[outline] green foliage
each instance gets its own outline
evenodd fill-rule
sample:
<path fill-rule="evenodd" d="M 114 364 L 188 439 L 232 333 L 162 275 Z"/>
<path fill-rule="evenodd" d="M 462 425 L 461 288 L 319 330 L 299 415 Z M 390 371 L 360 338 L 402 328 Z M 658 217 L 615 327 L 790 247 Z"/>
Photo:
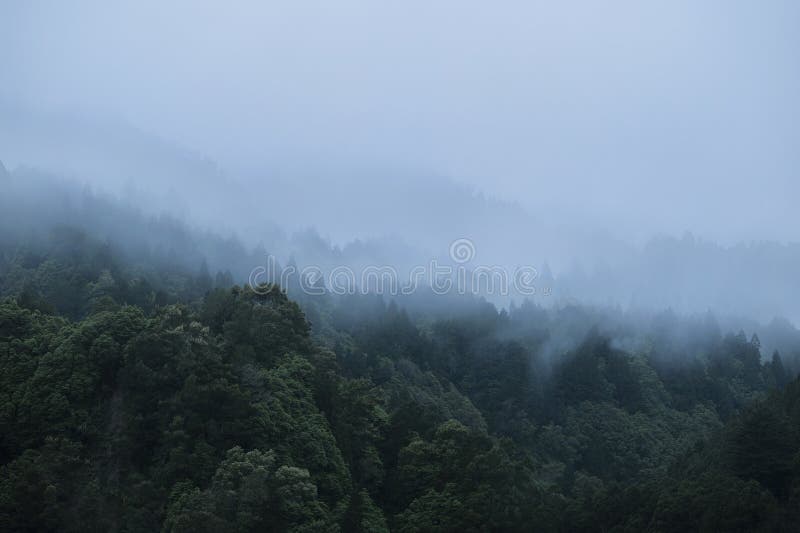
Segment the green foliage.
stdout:
<path fill-rule="evenodd" d="M 338 531 L 325 506 L 317 499 L 317 490 L 307 470 L 279 463 L 273 451 L 262 452 L 255 450 L 247 452 L 236 446 L 227 452 L 224 460 L 219 464 L 208 489 L 202 491 L 190 484 L 179 483 L 173 488 L 164 526 L 165 531 L 182 532 L 207 531 L 211 532 L 244 531 L 291 532 Z"/>
<path fill-rule="evenodd" d="M 686 320 L 665 312 L 646 327 L 641 320 L 574 306 L 546 311 L 528 302 L 507 312 L 474 298 L 442 305 L 425 302 L 412 311 L 376 296 L 302 297 L 303 309 L 278 286 L 233 287 L 230 272 L 212 277 L 204 261 L 196 274 L 152 259 L 129 265 L 117 249 L 62 227 L 53 241 L 0 248 L 0 446 L 0 531 L 531 531 L 791 531 L 800 518 L 800 382 L 791 380 L 795 361 L 777 354 L 762 362 L 759 336 L 723 335 L 710 317 Z"/>

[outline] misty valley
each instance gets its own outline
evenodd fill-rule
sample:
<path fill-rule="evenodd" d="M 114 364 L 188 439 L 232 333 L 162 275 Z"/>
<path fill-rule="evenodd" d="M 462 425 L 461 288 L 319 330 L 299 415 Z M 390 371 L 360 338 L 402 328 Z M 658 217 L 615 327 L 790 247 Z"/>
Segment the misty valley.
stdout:
<path fill-rule="evenodd" d="M 291 2 L 279 0 L 2 1 L 0 5 L 0 532 L 227 533 L 800 532 L 800 2 L 719 0 L 572 2 L 439 0 Z"/>
<path fill-rule="evenodd" d="M 421 286 L 407 293 L 379 294 L 357 287 L 346 293 L 332 292 L 323 284 L 306 291 L 299 277 L 287 276 L 289 286 L 249 283 L 247 268 L 264 261 L 239 241 L 192 228 L 169 216 L 152 217 L 129 205 L 46 175 L 6 171 L 2 177 L 0 264 L 0 357 L 2 362 L 0 528 L 10 531 L 74 530 L 123 531 L 579 531 L 792 530 L 798 519 L 800 480 L 800 331 L 786 319 L 763 322 L 712 313 L 678 313 L 668 308 L 648 310 L 553 301 L 554 294 L 495 305 L 476 293 L 436 293 Z"/>

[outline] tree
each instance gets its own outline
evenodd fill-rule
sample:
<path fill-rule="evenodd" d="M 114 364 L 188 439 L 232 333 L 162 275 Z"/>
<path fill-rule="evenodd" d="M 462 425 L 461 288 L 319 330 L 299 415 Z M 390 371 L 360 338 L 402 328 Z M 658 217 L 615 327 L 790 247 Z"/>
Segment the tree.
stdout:
<path fill-rule="evenodd" d="M 186 531 L 242 531 L 291 532 L 338 531 L 323 503 L 318 501 L 316 487 L 311 480 L 307 470 L 280 464 L 274 452 L 246 451 L 236 447 L 229 450 L 217 469 L 209 489 L 203 491 L 185 484 L 179 484 L 174 487 L 165 523 L 165 530 L 177 532 Z"/>

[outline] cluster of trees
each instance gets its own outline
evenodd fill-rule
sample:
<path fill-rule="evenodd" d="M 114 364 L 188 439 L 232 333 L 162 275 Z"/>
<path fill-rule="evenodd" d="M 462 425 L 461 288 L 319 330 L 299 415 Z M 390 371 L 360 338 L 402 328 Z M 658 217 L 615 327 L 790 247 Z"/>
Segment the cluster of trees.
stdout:
<path fill-rule="evenodd" d="M 239 288 L 230 273 L 186 268 L 154 256 L 132 260 L 118 247 L 62 227 L 50 241 L 2 242 L 0 261 L 0 531 L 134 531 L 577 531 L 792 530 L 800 515 L 800 382 L 794 380 L 800 345 L 766 355 L 757 336 L 723 333 L 713 316 L 681 317 L 668 312 L 649 316 L 579 306 L 545 309 L 530 302 L 503 311 L 474 296 L 447 302 L 420 293 L 398 303 L 373 295 L 299 295 L 297 304 L 279 287 Z"/>
<path fill-rule="evenodd" d="M 794 530 L 800 494 L 799 383 L 796 379 L 797 345 L 786 365 L 778 352 L 762 358 L 760 339 L 742 332 L 723 334 L 712 315 L 681 318 L 668 311 L 644 319 L 640 315 L 578 307 L 546 310 L 529 303 L 502 312 L 479 300 L 464 303 L 455 316 L 430 315 L 418 301 L 412 314 L 376 298 L 350 298 L 342 302 L 318 302 L 316 307 L 331 308 L 326 314 L 311 307 L 315 317 L 331 316 L 340 335 L 333 346 L 347 375 L 368 377 L 378 384 L 391 361 L 405 361 L 463 394 L 478 411 L 489 435 L 510 447 L 509 455 L 527 460 L 539 491 L 527 494 L 529 508 L 539 508 L 533 522 L 516 526 L 572 531 Z M 410 409 L 419 425 L 421 415 L 433 410 L 423 402 Z M 474 529 L 509 530 L 490 521 Z M 397 495 L 402 488 L 394 486 L 389 494 Z M 420 426 L 412 430 L 424 434 Z"/>

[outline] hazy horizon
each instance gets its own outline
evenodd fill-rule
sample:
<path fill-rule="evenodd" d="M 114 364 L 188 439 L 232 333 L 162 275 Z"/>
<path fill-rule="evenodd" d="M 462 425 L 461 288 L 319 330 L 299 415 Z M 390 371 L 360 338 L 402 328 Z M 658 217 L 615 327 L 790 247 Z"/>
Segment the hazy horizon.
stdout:
<path fill-rule="evenodd" d="M 340 0 L 329 2 L 174 0 L 0 0 L 0 442 L 0 531 L 32 531 L 361 533 L 795 531 L 800 520 L 800 4 L 793 0 L 613 1 Z"/>
<path fill-rule="evenodd" d="M 344 183 L 350 175 L 380 183 L 438 176 L 519 206 L 552 225 L 584 225 L 639 243 L 656 234 L 680 235 L 687 231 L 724 243 L 757 240 L 797 241 L 800 224 L 792 202 L 799 192 L 798 167 L 800 65 L 796 60 L 798 5 L 786 1 L 762 5 L 677 2 L 659 6 L 620 1 L 603 7 L 512 2 L 501 9 L 475 3 L 450 2 L 386 6 L 350 1 L 327 5 L 236 3 L 227 9 L 208 2 L 134 4 L 11 2 L 0 8 L 5 25 L 0 50 L 4 76 L 0 101 L 18 111 L 80 117 L 89 124 L 127 124 L 217 162 L 225 177 L 240 182 L 281 179 Z M 13 161 L 17 154 L 0 152 L 0 159 Z"/>
<path fill-rule="evenodd" d="M 690 311 L 717 309 L 768 319 L 779 314 L 798 321 L 793 273 L 800 262 L 800 215 L 794 204 L 800 193 L 798 142 L 800 138 L 800 63 L 794 61 L 800 40 L 793 31 L 800 7 L 785 1 L 752 8 L 747 3 L 646 5 L 623 1 L 604 7 L 512 2 L 499 9 L 476 3 L 449 2 L 387 6 L 349 0 L 333 5 L 238 3 L 225 8 L 211 2 L 110 4 L 5 3 L 0 9 L 7 30 L 0 39 L 5 81 L 0 88 L 0 158 L 10 170 L 27 167 L 93 186 L 151 214 L 167 213 L 201 230 L 238 238 L 249 250 L 259 246 L 306 264 L 387 265 L 403 270 L 448 255 L 450 243 L 465 239 L 472 243 L 475 265 L 551 267 L 563 288 L 559 298 Z"/>

